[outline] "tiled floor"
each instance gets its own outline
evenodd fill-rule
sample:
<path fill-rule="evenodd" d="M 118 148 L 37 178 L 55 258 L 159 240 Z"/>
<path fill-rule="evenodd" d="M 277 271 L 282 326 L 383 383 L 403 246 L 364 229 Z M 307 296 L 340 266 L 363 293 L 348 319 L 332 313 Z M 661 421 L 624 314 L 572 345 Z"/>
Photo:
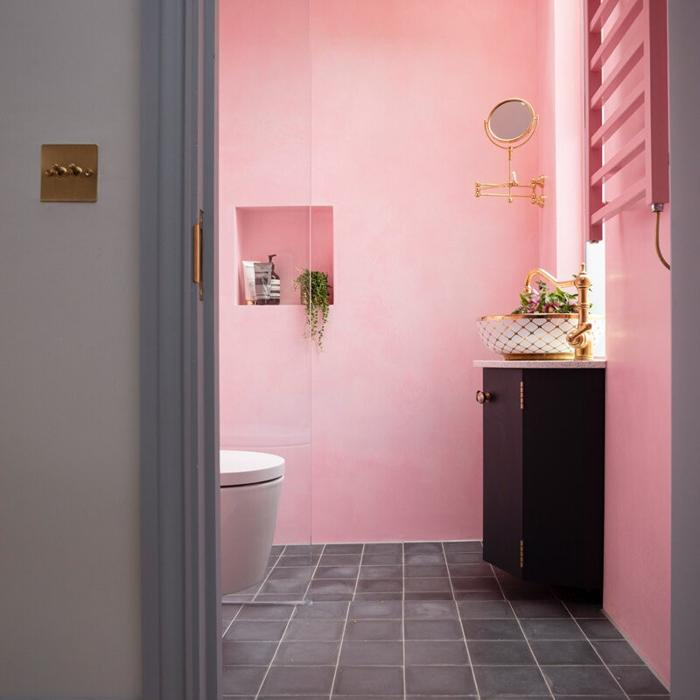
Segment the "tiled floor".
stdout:
<path fill-rule="evenodd" d="M 628 698 L 638 700 L 670 696 L 597 606 L 568 594 L 518 580 L 483 562 L 479 542 L 447 542 L 274 547 L 267 577 L 258 587 L 227 599 L 242 603 L 223 606 L 223 683 L 224 697 L 273 699 L 294 696 L 293 700 L 345 699 L 400 700 L 454 700 L 461 698 L 559 699 Z M 272 601 L 308 601 L 302 605 L 273 605 Z M 270 603 L 266 605 L 245 605 L 251 600 Z"/>

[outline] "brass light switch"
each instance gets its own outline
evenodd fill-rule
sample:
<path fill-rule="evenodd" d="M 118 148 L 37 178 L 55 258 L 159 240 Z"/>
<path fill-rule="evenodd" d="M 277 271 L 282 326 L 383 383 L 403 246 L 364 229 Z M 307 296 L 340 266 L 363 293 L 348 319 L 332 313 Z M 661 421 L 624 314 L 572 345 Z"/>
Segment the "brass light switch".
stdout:
<path fill-rule="evenodd" d="M 98 155 L 98 146 L 94 144 L 43 144 L 41 156 L 41 191 L 40 198 L 42 202 L 97 202 Z"/>

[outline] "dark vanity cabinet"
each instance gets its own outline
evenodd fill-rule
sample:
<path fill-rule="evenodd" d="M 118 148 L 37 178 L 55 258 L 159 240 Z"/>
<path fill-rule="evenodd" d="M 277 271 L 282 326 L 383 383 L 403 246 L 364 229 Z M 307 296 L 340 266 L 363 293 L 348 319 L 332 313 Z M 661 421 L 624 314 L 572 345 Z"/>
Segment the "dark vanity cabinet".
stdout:
<path fill-rule="evenodd" d="M 477 401 L 483 405 L 484 492 L 483 558 L 495 566 L 525 580 L 591 590 L 602 590 L 603 567 L 605 370 L 564 368 L 539 369 L 499 368 L 483 369 L 483 390 L 477 393 Z"/>

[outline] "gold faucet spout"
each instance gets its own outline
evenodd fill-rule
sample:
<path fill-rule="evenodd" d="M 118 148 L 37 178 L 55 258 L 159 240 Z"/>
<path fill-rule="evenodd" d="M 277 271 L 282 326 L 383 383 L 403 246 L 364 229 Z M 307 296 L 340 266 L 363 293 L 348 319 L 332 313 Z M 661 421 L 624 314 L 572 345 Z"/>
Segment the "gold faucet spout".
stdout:
<path fill-rule="evenodd" d="M 576 360 L 593 360 L 593 343 L 589 332 L 592 328 L 592 324 L 589 320 L 590 303 L 588 297 L 591 281 L 586 272 L 585 263 L 581 263 L 580 270 L 572 279 L 562 281 L 557 279 L 542 268 L 536 268 L 527 273 L 525 284 L 525 293 L 532 292 L 532 282 L 536 277 L 544 278 L 557 287 L 576 287 L 578 297 L 576 307 L 578 315 L 578 323 L 577 328 L 567 334 L 567 342 L 574 350 Z"/>

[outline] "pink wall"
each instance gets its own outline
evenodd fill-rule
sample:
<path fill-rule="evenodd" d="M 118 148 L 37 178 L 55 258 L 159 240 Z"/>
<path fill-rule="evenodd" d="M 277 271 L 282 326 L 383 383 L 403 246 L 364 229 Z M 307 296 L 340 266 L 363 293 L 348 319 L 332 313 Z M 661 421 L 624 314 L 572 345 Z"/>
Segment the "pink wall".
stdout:
<path fill-rule="evenodd" d="M 583 241 L 583 171 L 584 163 L 583 80 L 581 10 L 579 2 L 573 1 L 540 0 L 537 5 L 538 69 L 541 75 L 538 111 L 543 123 L 538 140 L 541 171 L 545 174 L 547 203 L 540 215 L 540 265 L 562 279 L 572 276 L 584 258 Z"/>
<path fill-rule="evenodd" d="M 665 682 L 670 679 L 670 527 L 671 423 L 670 400 L 671 360 L 670 275 L 657 259 L 654 248 L 654 219 L 644 202 L 606 224 L 607 333 L 606 494 L 606 540 L 604 606 L 611 618 Z M 638 158 L 628 169 L 605 184 L 608 199 L 643 174 L 642 159 Z M 617 141 L 611 144 L 611 153 L 644 126 L 641 111 Z M 662 217 L 662 248 L 669 254 L 669 208 Z M 639 73 L 628 78 L 627 86 L 635 86 Z"/>
<path fill-rule="evenodd" d="M 475 319 L 484 313 L 510 311 L 521 287 L 523 273 L 538 262 L 538 210 L 523 202 L 512 205 L 473 197 L 473 180 L 501 179 L 507 170 L 504 156 L 486 140 L 481 123 L 493 104 L 507 96 L 521 95 L 537 101 L 539 77 L 532 67 L 536 54 L 535 1 L 391 0 L 363 3 L 327 0 L 221 0 L 220 16 L 221 447 L 267 449 L 285 455 L 288 469 L 278 532 L 281 541 L 335 541 L 481 537 L 481 415 L 473 397 L 481 376 L 470 364 L 484 353 L 475 330 Z M 312 205 L 333 206 L 335 301 L 329 323 L 325 352 L 319 353 L 304 339 L 301 307 L 237 307 L 236 207 Z M 516 167 L 524 179 L 539 170 L 535 142 L 518 153 Z"/>

